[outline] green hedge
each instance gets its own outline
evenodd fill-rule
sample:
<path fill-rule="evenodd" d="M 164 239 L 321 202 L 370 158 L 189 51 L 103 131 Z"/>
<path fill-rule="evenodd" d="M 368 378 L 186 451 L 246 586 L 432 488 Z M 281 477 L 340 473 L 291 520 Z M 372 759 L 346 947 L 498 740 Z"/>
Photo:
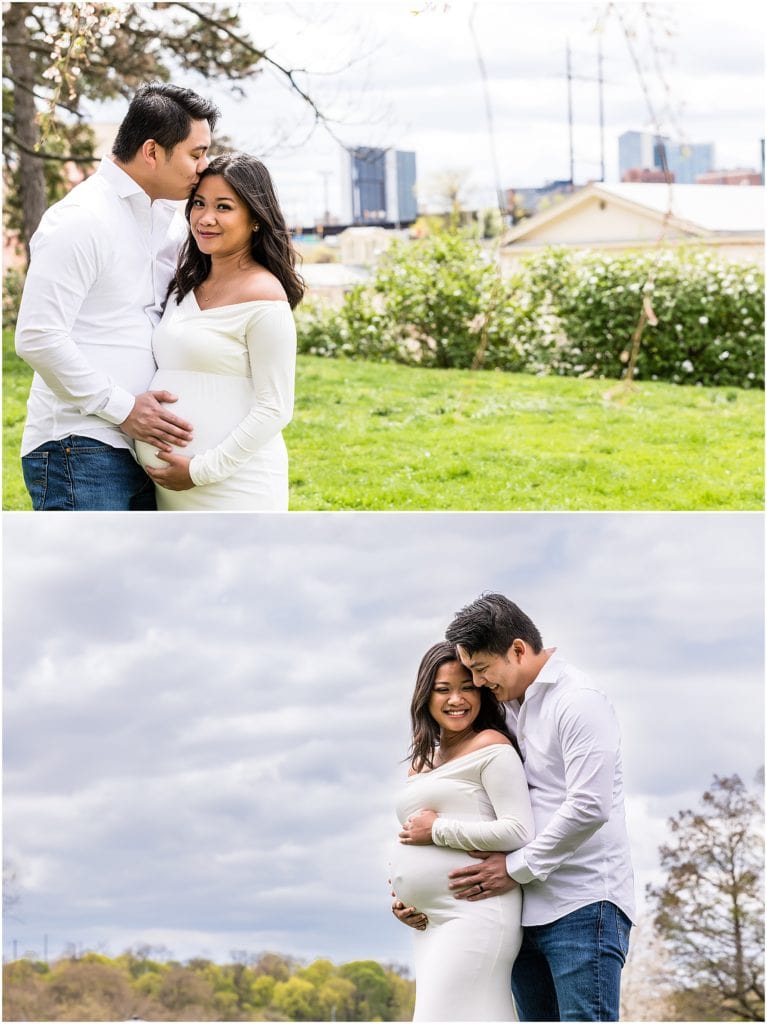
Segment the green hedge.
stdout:
<path fill-rule="evenodd" d="M 502 279 L 495 262 L 477 242 L 460 234 L 439 234 L 413 243 L 395 242 L 383 258 L 370 285 L 355 287 L 338 310 L 308 300 L 298 311 L 299 350 L 321 356 L 395 361 L 424 366 L 495 369 L 570 376 L 620 378 L 624 371 L 630 342 L 647 294 L 658 324 L 645 326 L 635 377 L 669 382 L 748 387 L 764 385 L 764 273 L 755 266 L 732 264 L 706 251 L 663 250 L 612 255 L 596 251 L 572 252 L 552 249 L 525 260 L 508 280 Z M 652 288 L 646 287 L 651 270 L 655 271 Z"/>

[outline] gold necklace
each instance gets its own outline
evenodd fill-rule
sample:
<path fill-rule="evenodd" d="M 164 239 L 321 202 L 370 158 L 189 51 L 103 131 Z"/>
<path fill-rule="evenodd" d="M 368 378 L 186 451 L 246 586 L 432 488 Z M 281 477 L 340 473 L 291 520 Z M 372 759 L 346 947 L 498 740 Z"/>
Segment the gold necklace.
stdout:
<path fill-rule="evenodd" d="M 223 284 L 213 290 L 213 292 L 206 296 L 203 292 L 202 283 L 199 286 L 199 297 L 205 305 L 209 305 L 220 293 L 223 287 Z"/>

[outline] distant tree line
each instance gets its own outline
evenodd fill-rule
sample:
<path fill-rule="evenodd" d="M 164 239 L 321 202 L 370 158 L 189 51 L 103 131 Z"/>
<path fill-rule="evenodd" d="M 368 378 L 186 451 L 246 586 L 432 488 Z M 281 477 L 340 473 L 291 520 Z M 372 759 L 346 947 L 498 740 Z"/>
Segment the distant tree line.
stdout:
<path fill-rule="evenodd" d="M 149 948 L 139 948 L 113 958 L 92 952 L 79 957 L 64 957 L 51 964 L 23 959 L 3 965 L 3 1020 L 65 1021 L 70 1020 L 97 1021 L 140 1019 L 158 1021 L 220 1020 L 225 1021 L 394 1021 L 411 1019 L 414 1000 L 414 982 L 407 978 L 403 969 L 366 960 L 337 965 L 323 958 L 305 966 L 296 959 L 268 952 L 250 961 L 244 954 L 224 965 L 197 957 L 184 963 L 152 959 Z"/>

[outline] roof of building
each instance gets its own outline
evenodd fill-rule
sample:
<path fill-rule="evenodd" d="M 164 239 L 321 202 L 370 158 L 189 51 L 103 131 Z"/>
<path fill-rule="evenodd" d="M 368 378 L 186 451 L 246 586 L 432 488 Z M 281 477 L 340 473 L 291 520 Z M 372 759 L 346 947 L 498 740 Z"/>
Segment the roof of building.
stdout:
<path fill-rule="evenodd" d="M 738 186 L 714 184 L 672 184 L 671 189 L 671 210 L 675 218 L 686 221 L 713 232 L 751 232 L 764 229 L 765 194 L 762 188 L 754 186 Z M 669 186 L 664 183 L 640 183 L 599 184 L 594 187 L 664 214 L 668 208 Z"/>
<path fill-rule="evenodd" d="M 608 200 L 661 223 L 670 206 L 673 226 L 679 232 L 698 238 L 714 235 L 741 235 L 754 237 L 764 231 L 765 209 L 765 192 L 763 187 L 742 185 L 645 183 L 623 182 L 618 184 L 591 183 L 520 223 L 510 230 L 506 238 L 509 243 L 525 240 L 539 229 L 578 212 L 598 200 Z"/>

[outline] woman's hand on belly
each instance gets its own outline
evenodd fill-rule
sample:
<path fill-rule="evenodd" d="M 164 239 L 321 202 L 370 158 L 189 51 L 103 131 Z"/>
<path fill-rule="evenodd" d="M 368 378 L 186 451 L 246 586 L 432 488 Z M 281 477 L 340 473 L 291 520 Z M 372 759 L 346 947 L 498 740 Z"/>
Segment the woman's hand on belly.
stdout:
<path fill-rule="evenodd" d="M 395 899 L 392 905 L 392 911 L 395 917 L 401 922 L 418 930 L 425 930 L 428 923 L 428 919 L 426 915 L 420 912 L 415 907 L 406 907 L 401 900 Z"/>
<path fill-rule="evenodd" d="M 434 810 L 423 809 L 410 816 L 403 825 L 399 834 L 400 843 L 412 845 L 426 845 L 432 843 L 432 825 L 438 814 Z"/>
<path fill-rule="evenodd" d="M 189 471 L 190 458 L 173 453 L 158 451 L 157 458 L 168 464 L 165 468 L 158 468 L 145 464 L 145 470 L 153 482 L 169 490 L 180 491 L 190 489 L 195 486 Z"/>

